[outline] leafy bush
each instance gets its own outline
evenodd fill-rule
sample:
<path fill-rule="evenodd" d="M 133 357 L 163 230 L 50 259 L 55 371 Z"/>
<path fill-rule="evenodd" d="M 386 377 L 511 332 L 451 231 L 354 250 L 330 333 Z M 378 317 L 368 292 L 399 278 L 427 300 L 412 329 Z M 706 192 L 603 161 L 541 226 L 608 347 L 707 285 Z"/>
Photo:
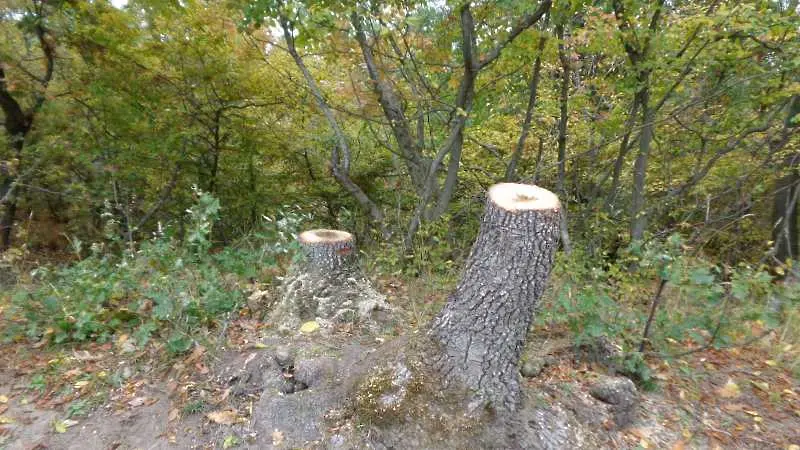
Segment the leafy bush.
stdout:
<path fill-rule="evenodd" d="M 764 268 L 743 264 L 733 267 L 714 265 L 692 255 L 676 233 L 665 242 L 654 242 L 641 249 L 632 248 L 619 259 L 604 266 L 588 259 L 578 250 L 569 258 L 562 256 L 555 268 L 550 303 L 537 320 L 541 323 L 563 323 L 572 331 L 578 344 L 589 343 L 602 336 L 610 337 L 622 345 L 627 354 L 622 370 L 632 370 L 640 378 L 648 376 L 641 355 L 636 356 L 644 340 L 644 348 L 662 356 L 670 356 L 670 344 L 680 343 L 683 347 L 698 348 L 727 346 L 753 339 L 758 329 L 769 330 L 780 325 L 784 311 L 790 311 L 797 307 L 800 291 L 797 283 L 776 281 Z M 650 334 L 645 338 L 643 332 L 652 312 Z M 663 282 L 663 290 L 658 287 Z"/>
<path fill-rule="evenodd" d="M 253 248 L 229 247 L 217 253 L 211 253 L 210 235 L 220 209 L 219 201 L 207 194 L 195 189 L 196 203 L 188 212 L 190 225 L 184 243 L 162 234 L 140 244 L 134 252 L 128 248 L 120 254 L 107 250 L 119 244 L 118 224 L 111 219 L 107 221 L 106 232 L 109 242 L 91 245 L 92 254 L 72 265 L 53 268 L 43 266 L 32 272 L 32 286 L 18 286 L 10 295 L 10 307 L 2 314 L 7 324 L 3 329 L 6 340 L 25 338 L 35 340 L 46 338 L 55 343 L 90 341 L 106 342 L 119 333 L 130 333 L 136 345 L 142 347 L 152 339 L 161 340 L 172 353 L 181 353 L 190 349 L 199 331 L 215 327 L 222 316 L 237 309 L 244 301 L 243 286 L 247 280 L 259 278 L 264 270 L 276 266 L 276 255 L 289 251 L 288 240 L 299 221 L 277 221 L 272 231 L 264 231 L 265 235 L 286 235 L 285 239 Z"/>

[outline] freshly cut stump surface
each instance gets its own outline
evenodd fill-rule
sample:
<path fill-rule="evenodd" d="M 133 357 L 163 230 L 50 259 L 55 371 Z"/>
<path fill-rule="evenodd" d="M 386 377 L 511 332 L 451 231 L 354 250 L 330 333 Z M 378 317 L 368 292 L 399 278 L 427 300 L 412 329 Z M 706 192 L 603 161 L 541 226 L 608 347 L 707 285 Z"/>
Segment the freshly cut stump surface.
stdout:
<path fill-rule="evenodd" d="M 555 194 L 538 186 L 502 182 L 489 188 L 485 212 L 480 229 L 458 286 L 432 324 L 430 335 L 440 346 L 433 363 L 445 380 L 456 379 L 495 407 L 511 411 L 518 406 L 520 393 L 518 367 L 526 336 L 538 302 L 545 288 L 553 263 L 554 254 L 558 246 L 560 203 Z"/>
<path fill-rule="evenodd" d="M 377 326 L 376 317 L 378 311 L 388 312 L 392 309 L 386 302 L 384 296 L 375 290 L 363 273 L 358 263 L 354 237 L 346 231 L 325 229 L 317 229 L 303 232 L 297 237 L 301 247 L 300 259 L 293 264 L 282 284 L 280 302 L 272 314 L 272 319 L 284 330 L 297 330 L 301 323 L 315 320 L 322 326 L 340 323 L 358 323 L 369 328 Z"/>

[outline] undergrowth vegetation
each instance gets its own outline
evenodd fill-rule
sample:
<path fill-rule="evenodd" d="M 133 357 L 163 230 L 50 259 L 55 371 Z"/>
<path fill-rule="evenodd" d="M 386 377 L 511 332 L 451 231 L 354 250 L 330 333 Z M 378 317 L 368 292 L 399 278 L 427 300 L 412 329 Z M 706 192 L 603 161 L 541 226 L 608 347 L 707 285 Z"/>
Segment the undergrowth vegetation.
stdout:
<path fill-rule="evenodd" d="M 262 226 L 233 244 L 216 249 L 210 238 L 221 207 L 217 199 L 196 189 L 194 206 L 187 211 L 189 226 L 182 240 L 168 227 L 142 243 L 126 241 L 124 230 L 111 218 L 106 225 L 106 242 L 92 244 L 86 252 L 80 242 L 73 241 L 74 262 L 60 265 L 44 265 L 19 276 L 18 283 L 0 296 L 4 341 L 28 341 L 55 345 L 90 341 L 104 343 L 126 334 L 138 349 L 152 342 L 165 347 L 169 354 L 178 355 L 190 350 L 195 342 L 203 344 L 219 338 L 212 330 L 224 330 L 225 324 L 239 316 L 255 283 L 273 287 L 296 247 L 295 234 L 314 218 L 288 207 L 273 218 L 264 217 Z M 644 247 L 622 250 L 616 260 L 597 260 L 579 250 L 559 256 L 548 292 L 537 316 L 537 327 L 565 326 L 572 333 L 575 345 L 587 345 L 606 337 L 623 348 L 619 370 L 632 376 L 647 388 L 655 386 L 647 359 L 670 359 L 692 351 L 748 344 L 776 332 L 788 345 L 798 341 L 798 308 L 800 289 L 796 283 L 776 280 L 766 268 L 742 264 L 732 267 L 712 264 L 697 255 L 676 233 L 664 241 L 652 241 Z M 469 248 L 468 226 L 458 230 L 428 226 L 420 231 L 414 256 L 407 257 L 400 246 L 390 242 L 373 244 L 364 250 L 365 267 L 372 275 L 397 280 L 413 288 L 400 305 L 409 311 L 414 327 L 422 326 L 439 309 L 443 294 L 428 302 L 429 292 L 444 293 L 455 284 Z M 784 362 L 800 377 L 800 364 L 787 357 Z M 423 294 L 412 290 L 422 284 L 428 290 Z"/>
<path fill-rule="evenodd" d="M 92 244 L 85 258 L 81 243 L 72 241 L 77 262 L 59 266 L 41 266 L 22 276 L 16 286 L 3 296 L 3 339 L 41 341 L 55 344 L 90 341 L 105 342 L 122 333 L 130 333 L 134 345 L 143 349 L 152 339 L 164 344 L 170 353 L 181 354 L 244 305 L 244 287 L 255 280 L 269 282 L 281 256 L 291 251 L 300 216 L 290 212 L 275 220 L 266 218 L 260 232 L 235 245 L 212 251 L 210 236 L 220 209 L 218 199 L 195 189 L 196 203 L 187 213 L 190 224 L 183 241 L 166 230 L 151 239 L 137 243 L 125 241 L 118 223 L 111 219 L 106 225 L 106 242 Z M 257 247 L 252 244 L 255 238 L 263 244 Z"/>

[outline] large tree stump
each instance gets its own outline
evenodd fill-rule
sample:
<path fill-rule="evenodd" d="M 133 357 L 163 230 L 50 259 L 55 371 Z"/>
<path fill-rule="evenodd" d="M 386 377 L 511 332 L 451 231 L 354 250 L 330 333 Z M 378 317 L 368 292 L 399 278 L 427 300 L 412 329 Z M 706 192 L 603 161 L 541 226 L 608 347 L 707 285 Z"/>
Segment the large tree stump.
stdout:
<path fill-rule="evenodd" d="M 479 233 L 471 251 L 461 280 L 445 306 L 435 319 L 430 330 L 431 337 L 441 345 L 434 364 L 445 380 L 456 379 L 494 406 L 510 410 L 517 407 L 519 400 L 518 363 L 538 300 L 543 292 L 552 267 L 554 255 L 558 244 L 560 203 L 555 194 L 536 186 L 501 182 L 489 188 L 486 208 Z"/>
<path fill-rule="evenodd" d="M 375 325 L 372 314 L 376 311 L 387 311 L 391 310 L 383 295 L 376 291 L 364 275 L 359 265 L 353 236 L 348 232 L 336 230 L 318 229 L 301 233 L 298 238 L 301 248 L 299 258 L 290 268 L 281 288 L 281 298 L 271 317 L 283 330 L 296 330 L 301 323 L 315 320 L 321 325 L 341 323 L 358 323 L 370 326 Z"/>

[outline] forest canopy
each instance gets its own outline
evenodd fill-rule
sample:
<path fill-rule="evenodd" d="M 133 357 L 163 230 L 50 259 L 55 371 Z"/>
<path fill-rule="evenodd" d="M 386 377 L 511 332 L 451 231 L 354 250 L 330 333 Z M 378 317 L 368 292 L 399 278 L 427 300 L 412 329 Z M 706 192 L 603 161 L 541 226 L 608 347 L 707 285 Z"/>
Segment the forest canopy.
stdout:
<path fill-rule="evenodd" d="M 111 214 L 131 241 L 161 228 L 181 232 L 195 187 L 221 200 L 221 221 L 214 226 L 214 242 L 226 243 L 241 237 L 285 207 L 311 213 L 314 222 L 401 241 L 410 252 L 422 229 L 449 236 L 471 234 L 482 190 L 500 180 L 533 182 L 557 191 L 568 212 L 569 238 L 592 257 L 615 253 L 630 244 L 681 232 L 708 254 L 726 261 L 783 261 L 797 256 L 797 195 L 798 21 L 794 2 L 540 2 L 465 2 L 187 1 L 131 1 L 118 8 L 106 1 L 9 1 L 3 9 L 0 86 L 5 131 L 2 135 L 2 247 L 25 244 L 33 248 L 64 250 L 71 238 L 90 243 L 102 235 L 104 213 Z"/>

